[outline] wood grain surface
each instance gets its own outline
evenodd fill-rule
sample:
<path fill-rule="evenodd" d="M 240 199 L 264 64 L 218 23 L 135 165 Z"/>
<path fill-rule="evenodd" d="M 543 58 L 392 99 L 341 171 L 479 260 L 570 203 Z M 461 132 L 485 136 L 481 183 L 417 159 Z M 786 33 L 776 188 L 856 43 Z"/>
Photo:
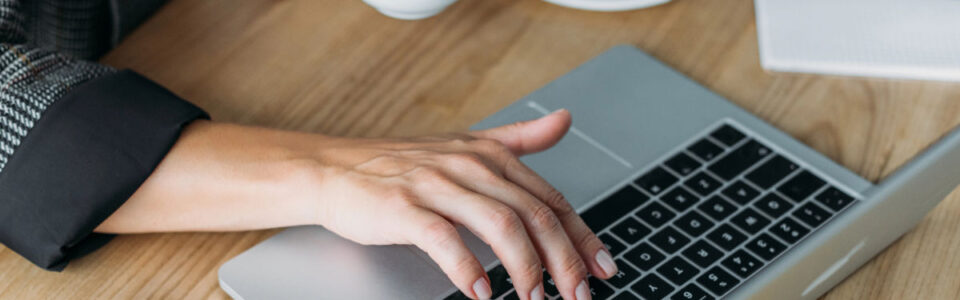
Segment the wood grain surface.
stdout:
<path fill-rule="evenodd" d="M 394 20 L 382 16 L 358 0 L 210 0 L 198 1 L 176 0 L 168 4 L 101 61 L 107 65 L 139 71 L 210 112 L 216 120 L 350 136 L 403 136 L 463 129 L 576 67 L 581 63 L 617 44 L 633 44 L 866 178 L 877 182 L 960 122 L 960 84 L 856 78 L 764 72 L 759 65 L 753 7 L 751 0 L 679 0 L 654 8 L 624 13 L 596 13 L 560 8 L 536 0 L 462 0 L 437 17 L 415 22 Z M 98 252 L 73 262 L 63 273 L 50 273 L 33 266 L 8 249 L 0 247 L 0 299 L 161 298 L 226 298 L 217 285 L 216 270 L 223 262 L 277 232 L 273 230 L 242 233 L 199 233 L 122 235 Z M 959 299 L 960 287 L 960 193 L 953 193 L 914 229 L 824 297 L 828 299 Z"/>

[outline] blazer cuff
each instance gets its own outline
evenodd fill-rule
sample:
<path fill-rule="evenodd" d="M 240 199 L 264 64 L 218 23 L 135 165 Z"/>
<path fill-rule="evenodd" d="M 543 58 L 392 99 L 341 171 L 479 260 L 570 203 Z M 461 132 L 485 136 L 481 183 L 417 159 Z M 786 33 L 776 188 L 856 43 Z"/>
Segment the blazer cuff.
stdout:
<path fill-rule="evenodd" d="M 209 118 L 205 112 L 133 71 L 126 70 L 93 79 L 72 89 L 47 109 L 0 173 L 0 242 L 40 267 L 56 271 L 62 270 L 71 259 L 90 253 L 108 242 L 113 235 L 92 233 L 94 229 L 124 203 L 148 177 L 174 144 L 185 126 L 199 118 Z"/>

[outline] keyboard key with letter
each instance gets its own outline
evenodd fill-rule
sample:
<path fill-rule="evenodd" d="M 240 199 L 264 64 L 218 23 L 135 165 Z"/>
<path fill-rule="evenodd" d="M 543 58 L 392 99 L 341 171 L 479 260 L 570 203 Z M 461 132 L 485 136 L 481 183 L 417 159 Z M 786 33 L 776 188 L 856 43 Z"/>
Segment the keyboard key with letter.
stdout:
<path fill-rule="evenodd" d="M 697 278 L 697 282 L 712 292 L 717 295 L 724 295 L 732 288 L 739 283 L 739 280 L 720 268 L 719 266 L 715 266 Z"/>
<path fill-rule="evenodd" d="M 707 235 L 708 239 L 726 250 L 731 251 L 745 241 L 746 236 L 741 233 L 728 224 L 722 224 Z"/>
<path fill-rule="evenodd" d="M 649 274 L 643 278 L 631 287 L 632 290 L 646 299 L 661 299 L 665 298 L 674 290 L 673 286 L 654 274 Z"/>
<path fill-rule="evenodd" d="M 668 280 L 677 285 L 682 285 L 695 276 L 699 271 L 698 269 L 678 256 L 676 256 L 669 260 L 656 270 Z"/>
<path fill-rule="evenodd" d="M 639 268 L 643 271 L 648 271 L 665 259 L 665 255 L 659 251 L 655 249 L 650 245 L 646 243 L 641 243 L 640 245 L 624 254 L 624 258 L 631 263 Z"/>
<path fill-rule="evenodd" d="M 715 262 L 723 256 L 723 252 L 722 252 L 703 240 L 700 240 L 693 244 L 682 252 L 683 256 L 701 267 L 706 268 Z"/>
<path fill-rule="evenodd" d="M 746 246 L 750 251 L 768 261 L 773 259 L 785 250 L 787 246 L 765 233 L 758 236 L 748 243 Z"/>
<path fill-rule="evenodd" d="M 633 217 L 628 217 L 614 226 L 611 230 L 615 235 L 631 245 L 635 244 L 652 232 L 650 228 L 642 224 Z"/>
<path fill-rule="evenodd" d="M 795 243 L 804 237 L 809 233 L 809 230 L 799 223 L 795 221 L 789 217 L 788 217 L 783 220 L 771 228 L 771 232 L 783 240 L 791 244 Z"/>

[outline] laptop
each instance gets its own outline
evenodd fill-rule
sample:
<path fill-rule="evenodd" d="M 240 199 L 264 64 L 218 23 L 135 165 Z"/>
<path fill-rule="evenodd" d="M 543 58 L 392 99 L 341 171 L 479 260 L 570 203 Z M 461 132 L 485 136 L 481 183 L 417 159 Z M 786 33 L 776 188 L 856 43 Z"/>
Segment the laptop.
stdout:
<path fill-rule="evenodd" d="M 823 294 L 910 229 L 960 182 L 960 131 L 954 130 L 878 184 L 871 183 L 631 46 L 617 46 L 477 124 L 476 130 L 539 117 L 561 107 L 571 111 L 575 119 L 572 129 L 555 148 L 521 159 L 562 192 L 612 252 L 621 272 L 609 280 L 589 279 L 593 299 L 813 299 Z M 225 263 L 219 270 L 220 287 L 235 299 L 460 299 L 464 298 L 426 254 L 411 246 L 360 246 L 317 226 L 289 228 Z M 517 299 L 506 274 L 489 247 L 465 230 L 461 230 L 467 243 L 488 270 L 496 299 Z M 557 299 L 558 293 L 547 275 L 544 286 L 549 299 Z"/>

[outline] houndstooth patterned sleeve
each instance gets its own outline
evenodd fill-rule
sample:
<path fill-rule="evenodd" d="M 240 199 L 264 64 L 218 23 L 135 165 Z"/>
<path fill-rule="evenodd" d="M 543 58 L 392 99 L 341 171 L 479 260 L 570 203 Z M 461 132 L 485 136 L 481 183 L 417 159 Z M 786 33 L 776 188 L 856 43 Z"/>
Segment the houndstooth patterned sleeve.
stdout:
<path fill-rule="evenodd" d="M 108 48 L 104 38 L 131 20 L 118 17 L 102 18 L 112 5 L 116 12 L 128 11 L 137 12 L 146 2 L 160 3 L 156 0 L 0 0 L 0 243 L 42 268 L 55 271 L 61 270 L 73 259 L 94 251 L 108 242 L 113 236 L 94 232 L 95 228 L 121 206 L 150 175 L 179 137 L 182 130 L 195 119 L 208 117 L 203 111 L 133 71 L 117 70 L 77 58 L 97 56 Z"/>
<path fill-rule="evenodd" d="M 26 46 L 25 17 L 22 12 L 20 1 L 12 0 L 0 0 L 0 175 L 8 161 L 48 107 L 60 98 L 73 87 L 88 80 L 114 72 L 111 68 L 99 64 L 76 59 L 54 51 Z"/>

